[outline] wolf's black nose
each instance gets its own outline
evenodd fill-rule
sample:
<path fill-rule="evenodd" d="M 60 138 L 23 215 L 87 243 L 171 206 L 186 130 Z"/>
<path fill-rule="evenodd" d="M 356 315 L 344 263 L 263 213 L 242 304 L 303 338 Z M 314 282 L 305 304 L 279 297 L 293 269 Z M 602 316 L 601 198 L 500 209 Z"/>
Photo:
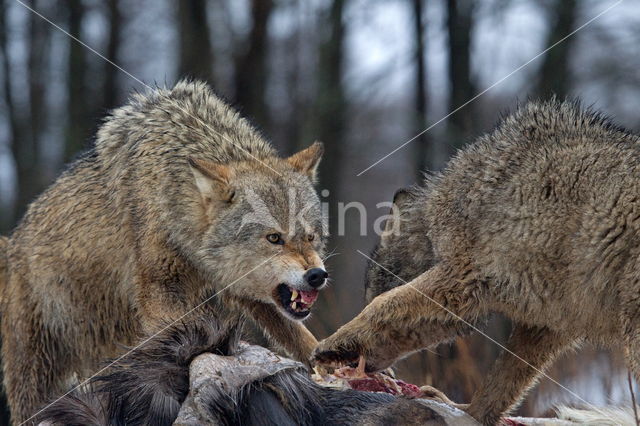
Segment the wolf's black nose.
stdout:
<path fill-rule="evenodd" d="M 325 280 L 328 276 L 328 273 L 324 269 L 320 268 L 313 268 L 305 272 L 304 277 L 305 281 L 311 286 L 315 288 L 319 287 L 324 284 Z"/>

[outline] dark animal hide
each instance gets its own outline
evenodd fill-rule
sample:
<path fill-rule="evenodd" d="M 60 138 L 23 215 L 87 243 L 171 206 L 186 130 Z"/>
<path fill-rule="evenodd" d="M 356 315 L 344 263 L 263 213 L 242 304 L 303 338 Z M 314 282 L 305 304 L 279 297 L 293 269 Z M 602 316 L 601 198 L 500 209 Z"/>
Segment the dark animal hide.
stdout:
<path fill-rule="evenodd" d="M 174 326 L 145 343 L 110 367 L 107 374 L 93 378 L 88 385 L 76 389 L 50 405 L 39 415 L 38 420 L 57 425 L 172 425 L 189 391 L 189 365 L 196 356 L 206 352 L 221 355 L 233 355 L 238 346 L 238 327 L 225 325 L 212 318 Z M 390 424 L 388 422 L 446 424 L 441 416 L 418 402 L 392 396 L 388 394 L 362 392 L 351 390 L 342 391 L 323 388 L 315 384 L 303 370 L 287 369 L 236 390 L 206 388 L 198 397 L 209 410 L 202 415 L 216 425 L 310 425 L 343 424 Z"/>

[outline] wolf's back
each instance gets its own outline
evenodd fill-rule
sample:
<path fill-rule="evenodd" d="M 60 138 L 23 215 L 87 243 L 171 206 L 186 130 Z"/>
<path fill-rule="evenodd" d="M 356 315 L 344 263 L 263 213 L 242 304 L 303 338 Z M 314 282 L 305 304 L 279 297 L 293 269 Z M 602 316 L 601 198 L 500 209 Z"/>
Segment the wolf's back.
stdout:
<path fill-rule="evenodd" d="M 131 155 L 142 151 L 151 152 L 161 150 L 170 156 L 172 152 L 186 152 L 222 163 L 255 159 L 262 159 L 275 155 L 273 148 L 252 125 L 222 99 L 204 82 L 183 80 L 170 89 L 157 88 L 146 93 L 133 95 L 125 106 L 115 109 L 97 132 L 96 150 L 100 158 L 108 160 L 117 159 L 119 155 Z"/>
<path fill-rule="evenodd" d="M 554 98 L 546 101 L 532 101 L 518 107 L 513 113 L 503 117 L 500 123 L 495 130 L 481 140 L 490 140 L 492 144 L 501 147 L 511 145 L 515 142 L 529 148 L 542 145 L 551 145 L 556 143 L 565 144 L 574 142 L 583 143 L 591 141 L 598 143 L 638 143 L 638 137 L 613 123 L 607 116 L 590 108 L 584 107 L 577 101 L 559 101 Z"/>

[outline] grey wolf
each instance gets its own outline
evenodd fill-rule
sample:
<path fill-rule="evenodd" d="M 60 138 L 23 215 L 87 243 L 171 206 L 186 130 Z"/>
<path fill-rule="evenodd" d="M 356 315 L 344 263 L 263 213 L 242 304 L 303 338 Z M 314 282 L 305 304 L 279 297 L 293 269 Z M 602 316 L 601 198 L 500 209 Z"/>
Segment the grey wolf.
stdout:
<path fill-rule="evenodd" d="M 9 239 L 1 240 L 2 350 L 4 380 L 13 422 L 25 422 L 48 397 L 61 393 L 71 383 L 96 371 L 99 361 L 119 354 L 123 345 L 132 345 L 140 336 L 151 335 L 208 299 L 212 299 L 193 315 L 222 315 L 238 321 L 247 314 L 281 347 L 295 359 L 307 361 L 317 341 L 300 321 L 306 318 L 327 276 L 321 257 L 324 249 L 320 203 L 313 186 L 323 149 L 319 142 L 287 158 L 281 158 L 252 125 L 202 83 L 182 81 L 172 89 L 159 89 L 133 96 L 128 104 L 113 111 L 98 131 L 94 147 L 76 161 L 35 201 Z M 266 209 L 256 213 L 251 206 L 257 197 Z M 292 209 L 295 213 L 296 223 L 289 220 Z M 255 220 L 261 212 L 266 220 Z"/>
<path fill-rule="evenodd" d="M 442 172 L 427 178 L 423 186 L 399 192 L 395 200 L 401 213 L 387 223 L 389 230 L 399 224 L 397 231 L 384 233 L 367 274 L 367 297 L 371 302 L 357 317 L 319 344 L 315 358 L 322 362 L 351 361 L 361 354 L 367 359 L 367 369 L 382 370 L 402 356 L 469 332 L 492 312 L 502 313 L 513 321 L 513 330 L 506 347 L 527 362 L 503 352 L 468 406 L 468 412 L 484 424 L 494 424 L 516 406 L 543 371 L 561 353 L 583 342 L 624 349 L 628 366 L 640 380 L 640 138 L 620 128 L 601 115 L 573 103 L 553 101 L 528 103 L 506 118 L 491 132 L 458 152 Z"/>

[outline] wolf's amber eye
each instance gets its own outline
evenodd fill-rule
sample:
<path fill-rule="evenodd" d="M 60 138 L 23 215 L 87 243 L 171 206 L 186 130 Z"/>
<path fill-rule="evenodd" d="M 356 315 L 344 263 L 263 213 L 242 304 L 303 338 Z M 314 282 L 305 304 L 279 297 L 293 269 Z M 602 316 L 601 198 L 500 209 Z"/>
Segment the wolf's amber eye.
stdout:
<path fill-rule="evenodd" d="M 310 234 L 307 236 L 307 240 L 310 242 L 314 241 L 315 237 L 315 235 L 314 234 Z"/>
<path fill-rule="evenodd" d="M 273 234 L 268 234 L 266 237 L 269 242 L 273 244 L 280 244 L 280 245 L 284 244 L 284 241 L 282 239 L 280 234 L 278 233 L 271 233 Z"/>

